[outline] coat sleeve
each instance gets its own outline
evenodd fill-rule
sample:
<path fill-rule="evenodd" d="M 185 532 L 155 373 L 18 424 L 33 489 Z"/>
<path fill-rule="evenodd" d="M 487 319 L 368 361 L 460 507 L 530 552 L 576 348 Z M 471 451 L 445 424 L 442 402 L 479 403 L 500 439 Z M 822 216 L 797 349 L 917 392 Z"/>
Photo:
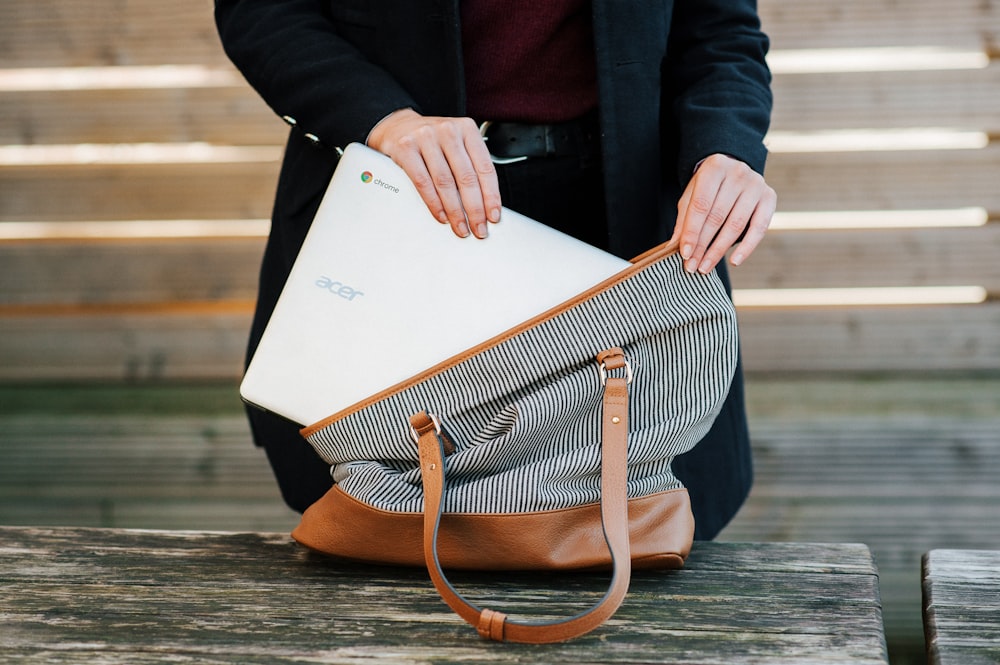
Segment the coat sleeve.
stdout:
<path fill-rule="evenodd" d="M 401 108 L 418 106 L 410 94 L 388 73 L 365 58 L 339 31 L 327 3 L 310 0 L 215 0 L 215 21 L 224 50 L 249 83 L 272 109 L 300 131 L 316 137 L 326 146 L 343 146 L 353 141 L 363 142 L 371 128 L 390 112 Z M 357 31 L 364 31 L 364 25 L 357 25 Z"/>
<path fill-rule="evenodd" d="M 676 0 L 663 78 L 664 100 L 671 100 L 667 113 L 671 113 L 679 157 L 677 167 L 681 182 L 688 181 L 697 162 L 712 154 L 724 153 L 744 161 L 759 173 L 763 173 L 767 152 L 762 140 L 768 129 L 772 104 L 771 77 L 765 58 L 770 41 L 762 31 L 754 0 Z"/>

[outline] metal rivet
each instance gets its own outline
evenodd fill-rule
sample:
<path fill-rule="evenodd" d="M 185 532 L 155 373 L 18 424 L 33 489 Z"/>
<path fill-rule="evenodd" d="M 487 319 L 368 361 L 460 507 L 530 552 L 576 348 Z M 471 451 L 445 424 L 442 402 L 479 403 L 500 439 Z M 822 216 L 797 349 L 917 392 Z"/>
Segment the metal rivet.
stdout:
<path fill-rule="evenodd" d="M 621 420 L 618 416 L 614 416 L 611 420 L 613 424 L 618 424 L 622 421 Z"/>
<path fill-rule="evenodd" d="M 433 463 L 429 465 L 429 470 L 433 470 L 432 471 L 436 469 L 436 464 L 433 464 Z"/>

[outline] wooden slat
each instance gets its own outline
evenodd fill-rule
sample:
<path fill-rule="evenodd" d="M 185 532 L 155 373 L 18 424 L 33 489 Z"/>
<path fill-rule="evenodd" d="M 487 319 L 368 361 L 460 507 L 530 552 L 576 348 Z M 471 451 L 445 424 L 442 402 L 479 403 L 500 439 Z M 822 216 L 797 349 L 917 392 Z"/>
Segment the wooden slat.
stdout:
<path fill-rule="evenodd" d="M 275 161 L 228 164 L 96 165 L 38 167 L 11 167 L 0 169 L 0 219 L 21 221 L 173 219 L 258 219 L 270 217 L 279 164 Z"/>
<path fill-rule="evenodd" d="M 225 64 L 225 58 L 214 26 L 211 0 L 182 0 L 171 2 L 96 0 L 81 2 L 62 2 L 58 0 L 38 0 L 34 2 L 0 2 L 0 39 L 5 67 L 88 66 L 162 64 Z"/>
<path fill-rule="evenodd" d="M 121 3 L 110 0 L 71 3 L 43 0 L 36 2 L 3 3 L 0 10 L 0 43 L 5 45 L 4 56 L 5 66 L 74 66 L 128 64 L 193 63 L 221 64 L 225 61 L 212 20 L 212 8 L 209 0 L 185 0 L 168 3 L 137 2 Z M 834 4 L 817 0 L 802 0 L 792 3 L 775 0 L 762 0 L 759 4 L 765 30 L 771 35 L 775 48 L 823 48 L 853 46 L 940 45 L 969 49 L 997 42 L 1000 13 L 995 4 L 971 0 L 943 3 L 930 0 L 913 0 L 902 5 L 892 0 L 851 0 Z"/>
<path fill-rule="evenodd" d="M 211 303 L 166 308 L 42 312 L 0 316 L 0 380 L 33 380 L 234 379 L 240 375 L 253 302 L 238 302 L 230 304 Z M 744 309 L 740 311 L 743 355 L 748 372 L 854 372 L 963 370 L 1000 371 L 1000 304 L 988 303 L 982 305 Z"/>
<path fill-rule="evenodd" d="M 798 419 L 784 427 L 773 415 L 755 413 L 755 469 L 760 480 L 754 494 L 759 499 L 790 501 L 810 499 L 848 500 L 873 506 L 874 500 L 964 502 L 983 506 L 1000 499 L 1000 489 L 994 480 L 1000 471 L 1000 411 L 989 417 L 950 417 L 922 418 L 917 414 L 877 418 L 859 413 L 847 423 L 833 418 Z M 930 535 L 900 524 L 879 526 L 871 523 L 865 529 L 885 528 L 922 548 Z M 831 530 L 847 526 L 847 513 L 841 522 L 815 525 L 812 537 L 837 535 Z M 991 532 L 967 535 L 967 542 L 981 542 L 1000 534 L 1000 514 L 996 515 Z M 980 517 L 973 511 L 966 514 L 971 521 Z M 935 530 L 947 530 L 954 527 L 936 525 Z M 996 383 L 983 383 L 986 388 L 996 388 Z M 838 470 L 838 477 L 831 479 L 831 470 Z M 806 439 L 823 445 L 805 445 Z M 847 409 L 834 407 L 838 415 Z M 947 381 L 938 384 L 947 389 Z M 851 537 L 860 537 L 856 530 Z"/>
<path fill-rule="evenodd" d="M 925 151 L 816 153 L 774 153 L 769 158 L 766 176 L 777 192 L 779 210 L 826 210 L 934 209 L 979 206 L 991 211 L 1000 210 L 1000 189 L 997 184 L 1000 173 L 1000 146 L 994 144 L 985 149 Z"/>
<path fill-rule="evenodd" d="M 4 268 L 4 287 L 0 295 L 0 313 L 5 305 L 114 304 L 172 303 L 189 301 L 250 300 L 256 298 L 257 280 L 264 238 L 207 238 L 203 239 L 174 240 L 23 242 L 0 244 L 0 263 Z"/>
<path fill-rule="evenodd" d="M 158 528 L 188 530 L 198 523 L 201 528 L 219 531 L 225 530 L 248 531 L 261 530 L 290 532 L 298 521 L 298 516 L 273 495 L 267 498 L 229 497 L 161 497 L 114 499 L 87 497 L 45 497 L 17 500 L 5 499 L 0 505 L 0 519 L 4 524 L 25 526 L 81 524 L 96 526 L 132 528 L 147 528 L 158 524 Z M 143 473 L 154 473 L 155 469 L 143 469 Z M 272 480 L 265 488 L 274 488 Z"/>
<path fill-rule="evenodd" d="M 761 0 L 758 4 L 764 29 L 772 38 L 774 48 L 833 48 L 888 45 L 945 46 L 963 49 L 991 46 L 995 49 L 1000 37 L 1000 8 L 995 3 L 978 0 L 956 0 L 946 3 L 933 0 L 909 0 L 903 4 L 895 0 L 850 0 L 832 3 L 821 0 Z"/>
<path fill-rule="evenodd" d="M 1000 107 L 1000 62 L 995 62 L 986 68 L 969 70 L 800 74 L 775 75 L 773 84 L 774 104 L 772 128 L 776 130 L 810 131 L 843 128 L 943 127 L 995 132 L 1000 129 L 1000 121 L 995 110 Z"/>
<path fill-rule="evenodd" d="M 748 371 L 789 371 L 854 372 L 951 370 L 1000 370 L 1000 303 L 975 305 L 764 309 L 745 309 L 740 311 L 743 357 Z"/>
<path fill-rule="evenodd" d="M 0 94 L 0 142 L 13 144 L 94 142 L 99 143 L 163 141 L 167 142 L 202 141 L 240 145 L 281 144 L 287 129 L 248 86 L 220 88 L 21 92 Z M 985 69 L 929 72 L 888 72 L 775 76 L 774 88 L 775 104 L 772 126 L 774 130 L 820 130 L 838 128 L 943 127 L 997 131 L 1000 127 L 994 109 L 1000 108 L 1000 64 Z"/>
<path fill-rule="evenodd" d="M 1000 225 L 991 223 L 981 227 L 957 228 L 924 228 L 873 230 L 771 231 L 747 262 L 731 272 L 735 288 L 824 288 L 839 287 L 979 285 L 991 293 L 1000 293 Z"/>
<path fill-rule="evenodd" d="M 158 165 L 102 165 L 67 167 L 8 167 L 0 170 L 0 220 L 264 218 L 269 218 L 278 167 L 276 163 Z M 900 152 L 776 153 L 769 158 L 768 180 L 778 192 L 780 210 L 850 210 L 982 207 L 992 211 L 1000 210 L 1000 188 L 996 187 L 1000 157 L 1000 146 L 992 145 L 986 149 Z"/>
<path fill-rule="evenodd" d="M 263 451 L 253 446 L 235 381 L 225 383 L 116 385 L 30 386 L 24 384 L 0 386 L 0 431 L 4 432 L 0 453 L 0 523 L 6 524 L 202 529 L 271 530 L 288 532 L 298 522 L 297 515 L 284 505 Z"/>
<path fill-rule="evenodd" d="M 204 238 L 198 239 L 12 242 L 0 244 L 0 261 L 7 279 L 0 297 L 0 305 L 107 305 L 242 300 L 254 299 L 264 238 Z M 979 285 L 991 293 L 1000 293 L 1000 224 L 992 223 L 982 227 L 943 229 L 838 230 L 822 231 L 772 231 L 747 264 L 731 272 L 737 289 Z"/>
<path fill-rule="evenodd" d="M 189 306 L 174 312 L 148 313 L 117 313 L 99 310 L 92 313 L 49 316 L 0 316 L 0 380 L 77 380 L 92 379 L 119 380 L 201 379 L 236 378 L 242 375 L 244 352 L 250 326 L 252 303 L 247 301 L 222 312 L 218 303 L 210 303 L 200 308 Z"/>
<path fill-rule="evenodd" d="M 248 425 L 239 410 L 239 398 L 235 382 L 230 387 L 234 414 L 221 416 L 176 414 L 153 417 L 144 414 L 114 415 L 55 415 L 50 418 L 4 416 L 4 445 L 0 450 L 0 503 L 39 497 L 93 501 L 164 498 L 229 498 L 278 499 L 276 486 L 264 455 L 252 445 Z M 150 469 L 150 473 L 136 474 L 137 469 Z"/>
<path fill-rule="evenodd" d="M 142 143 L 147 142 L 202 142 L 237 145 L 281 145 L 284 141 L 288 129 L 247 85 L 233 87 L 9 92 L 0 93 L 0 144 Z"/>
<path fill-rule="evenodd" d="M 986 551 L 947 549 L 929 551 L 922 562 L 925 627 L 929 659 L 931 665 L 959 665 L 1000 662 L 1000 554 L 1000 550 Z"/>

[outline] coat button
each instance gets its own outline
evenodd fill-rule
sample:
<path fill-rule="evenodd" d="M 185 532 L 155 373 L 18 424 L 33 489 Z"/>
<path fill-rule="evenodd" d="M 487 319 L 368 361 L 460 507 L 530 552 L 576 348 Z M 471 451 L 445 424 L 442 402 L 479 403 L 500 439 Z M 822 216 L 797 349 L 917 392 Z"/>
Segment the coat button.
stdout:
<path fill-rule="evenodd" d="M 283 117 L 282 115 L 282 120 L 288 124 L 289 126 L 293 126 L 293 127 L 298 123 L 295 119 L 290 116 L 286 115 L 284 115 Z"/>
<path fill-rule="evenodd" d="M 310 133 L 305 133 L 304 137 L 314 144 L 318 144 L 321 142 L 320 141 L 319 137 L 315 135 Z"/>

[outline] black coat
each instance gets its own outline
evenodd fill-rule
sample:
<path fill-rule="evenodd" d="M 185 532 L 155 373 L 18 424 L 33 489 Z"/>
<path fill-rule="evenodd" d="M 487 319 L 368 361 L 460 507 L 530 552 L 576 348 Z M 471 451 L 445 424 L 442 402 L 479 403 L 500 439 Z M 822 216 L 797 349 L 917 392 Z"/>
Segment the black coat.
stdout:
<path fill-rule="evenodd" d="M 275 200 L 272 231 L 262 268 L 260 297 L 250 344 L 252 353 L 338 159 L 335 148 L 363 141 L 374 124 L 394 110 L 408 106 L 426 115 L 461 116 L 466 110 L 458 0 L 352 0 L 321 2 L 314 0 L 216 0 L 216 20 L 226 53 L 270 107 L 292 125 Z M 768 43 L 760 28 L 754 0 L 592 0 L 604 175 L 611 251 L 628 259 L 669 238 L 676 218 L 676 203 L 697 162 L 714 152 L 732 155 L 762 173 L 766 154 L 762 141 L 768 126 L 771 106 L 770 77 L 764 58 Z M 738 376 L 717 426 L 693 452 L 677 461 L 677 471 L 692 492 L 700 538 L 713 536 L 745 499 L 751 480 L 749 444 L 742 398 L 742 377 Z"/>

